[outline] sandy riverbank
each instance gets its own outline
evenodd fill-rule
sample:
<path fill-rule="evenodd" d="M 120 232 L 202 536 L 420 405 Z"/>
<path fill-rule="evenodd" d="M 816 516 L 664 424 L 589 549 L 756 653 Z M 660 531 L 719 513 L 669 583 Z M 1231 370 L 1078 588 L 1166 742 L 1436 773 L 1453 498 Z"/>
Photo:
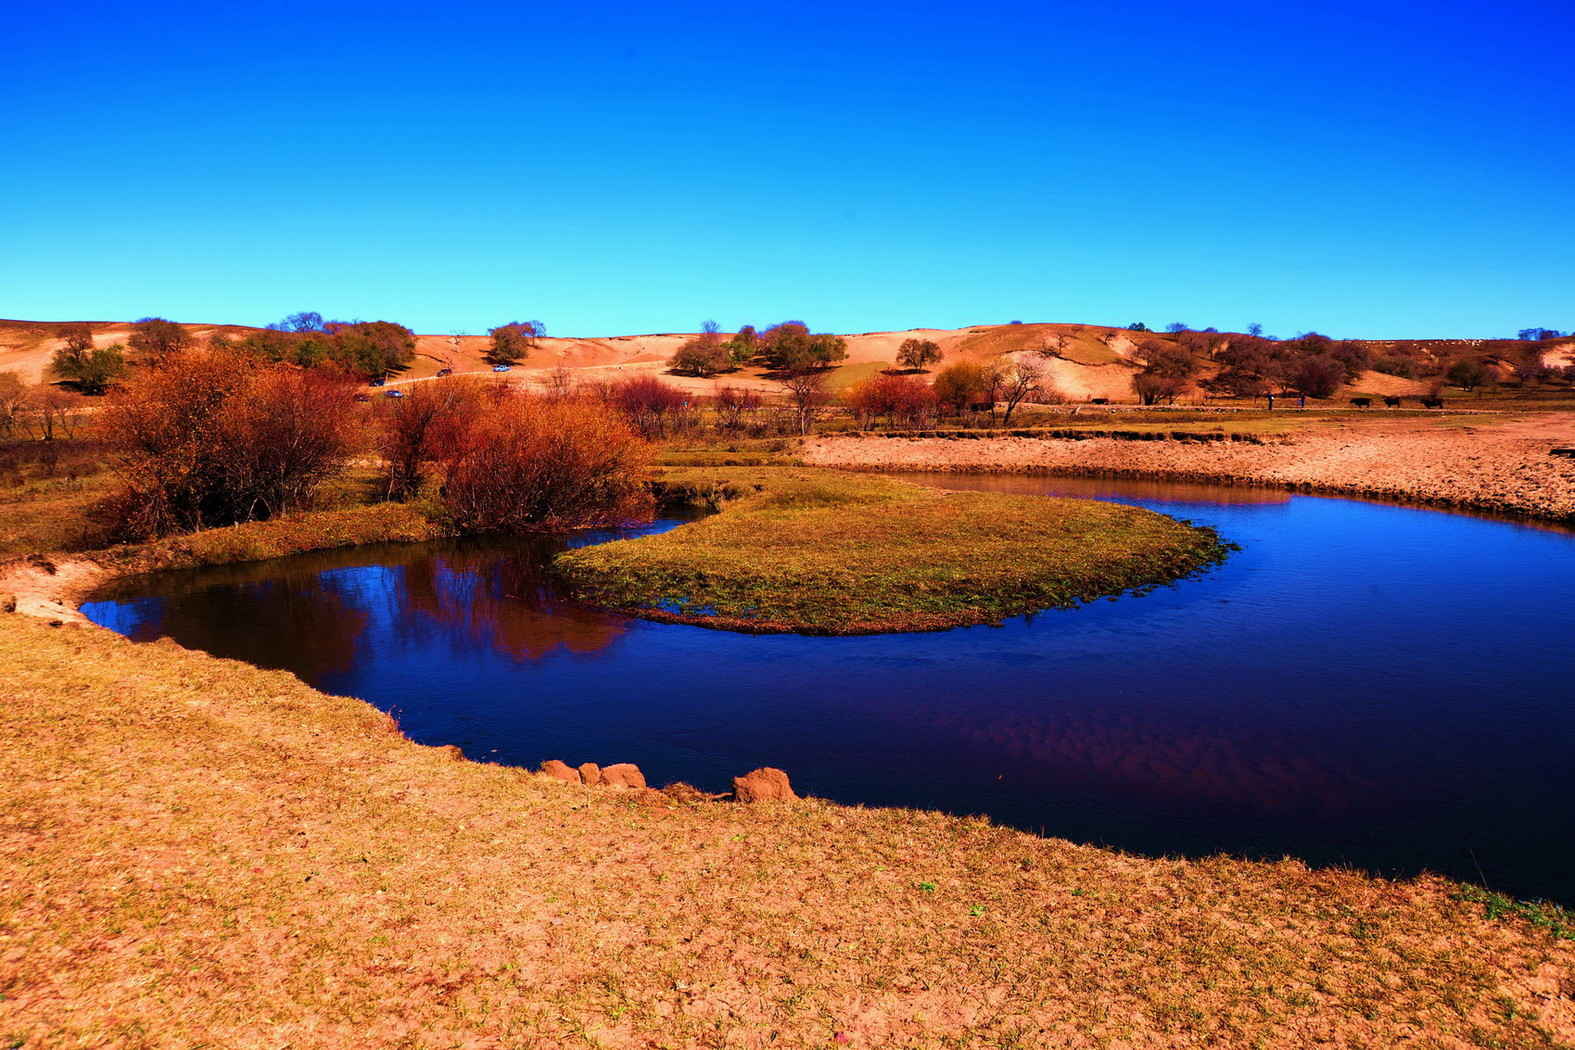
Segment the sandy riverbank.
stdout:
<path fill-rule="evenodd" d="M 936 814 L 802 802 L 746 806 L 644 804 L 635 793 L 587 789 L 410 743 L 370 705 L 313 691 L 291 676 L 159 643 L 137 645 L 104 630 L 0 617 L 0 991 L 0 1030 L 20 1046 L 432 1047 L 597 1046 L 1017 1046 L 1054 1047 L 1555 1046 L 1575 1035 L 1573 944 L 1509 914 L 1495 920 L 1442 879 L 1391 882 L 1284 862 L 1143 859 Z"/>
<path fill-rule="evenodd" d="M 1431 422 L 1379 424 L 1313 430 L 1261 444 L 1230 442 L 1125 441 L 1104 438 L 1079 441 L 1018 437 L 961 440 L 870 436 L 822 437 L 806 441 L 801 454 L 805 464 L 863 470 L 1009 472 L 1092 474 L 1273 486 L 1465 508 L 1575 523 L 1575 459 L 1551 456 L 1551 448 L 1575 443 L 1575 414 L 1545 413 L 1534 416 L 1449 426 Z"/>

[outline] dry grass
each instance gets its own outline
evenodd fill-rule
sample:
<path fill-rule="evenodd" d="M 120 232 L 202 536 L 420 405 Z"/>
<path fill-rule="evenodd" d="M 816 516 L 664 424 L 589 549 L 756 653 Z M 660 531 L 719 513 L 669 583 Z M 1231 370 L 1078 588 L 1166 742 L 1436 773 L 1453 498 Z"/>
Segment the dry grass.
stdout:
<path fill-rule="evenodd" d="M 579 549 L 560 556 L 557 563 L 581 596 L 595 603 L 656 618 L 741 630 L 840 634 L 932 629 L 987 622 L 1173 580 L 1222 557 L 1224 550 L 1215 534 L 1150 511 L 1109 503 L 984 493 L 947 492 L 888 479 L 823 471 L 767 468 L 703 474 L 748 494 L 713 516 L 666 533 Z"/>
<path fill-rule="evenodd" d="M 0 841 L 0 1038 L 24 1047 L 959 1047 L 1555 1046 L 1572 1035 L 1573 945 L 1510 915 L 1493 921 L 1441 880 L 1394 883 L 1287 863 L 1145 860 L 935 814 L 804 804 L 649 806 L 626 794 L 558 785 L 509 768 L 461 762 L 404 740 L 368 705 L 315 693 L 293 678 L 157 643 L 138 646 L 100 630 L 0 617 Z"/>

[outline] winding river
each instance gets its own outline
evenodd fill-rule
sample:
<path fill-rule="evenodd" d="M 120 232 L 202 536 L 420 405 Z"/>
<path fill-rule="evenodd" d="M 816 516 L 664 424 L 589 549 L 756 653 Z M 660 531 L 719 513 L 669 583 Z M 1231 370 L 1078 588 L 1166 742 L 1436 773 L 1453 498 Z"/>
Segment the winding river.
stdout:
<path fill-rule="evenodd" d="M 292 671 L 320 689 L 361 697 L 392 713 L 415 741 L 458 745 L 472 758 L 533 766 L 543 759 L 638 763 L 655 784 L 677 779 L 724 791 L 732 775 L 766 764 L 788 769 L 799 791 L 851 803 L 936 808 L 1144 854 L 1285 856 L 1402 876 L 1430 870 L 1524 896 L 1575 902 L 1575 534 L 1554 529 L 1398 506 L 1249 489 L 1034 477 L 924 476 L 931 485 L 1117 499 L 1211 525 L 1243 548 L 1219 568 L 1165 589 L 983 627 L 938 633 L 839 638 L 750 636 L 633 620 L 579 607 L 557 595 L 543 567 L 561 541 L 468 541 L 362 548 L 128 581 L 83 607 L 90 619 L 140 640 L 168 636 L 190 647 Z"/>

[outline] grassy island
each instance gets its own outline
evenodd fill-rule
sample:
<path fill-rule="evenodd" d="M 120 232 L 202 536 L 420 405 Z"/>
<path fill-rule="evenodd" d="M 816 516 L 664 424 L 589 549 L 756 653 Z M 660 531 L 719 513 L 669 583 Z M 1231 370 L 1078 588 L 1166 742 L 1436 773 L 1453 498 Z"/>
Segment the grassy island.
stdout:
<path fill-rule="evenodd" d="M 985 493 L 948 492 L 881 477 L 778 468 L 727 472 L 673 471 L 667 483 L 730 496 L 718 514 L 667 533 L 580 549 L 561 555 L 558 564 L 580 596 L 590 602 L 655 619 L 746 631 L 848 634 L 939 629 L 984 623 L 1175 580 L 1222 558 L 1226 548 L 1213 531 L 1138 508 L 1094 501 Z"/>

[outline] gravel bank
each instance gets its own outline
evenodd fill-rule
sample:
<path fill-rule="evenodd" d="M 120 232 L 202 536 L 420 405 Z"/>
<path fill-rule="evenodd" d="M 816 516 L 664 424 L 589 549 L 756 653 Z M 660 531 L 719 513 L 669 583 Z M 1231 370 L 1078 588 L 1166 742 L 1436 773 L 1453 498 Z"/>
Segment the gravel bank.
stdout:
<path fill-rule="evenodd" d="M 1575 440 L 1575 415 L 1552 414 L 1473 427 L 1401 427 L 1345 428 L 1314 432 L 1263 445 L 1230 442 L 1124 441 L 1103 438 L 1079 441 L 1018 437 L 965 440 L 855 436 L 818 438 L 807 441 L 801 455 L 805 464 L 865 470 L 991 472 L 1040 472 L 1071 475 L 1150 477 L 1169 480 L 1270 486 L 1473 509 L 1575 524 L 1575 460 L 1550 455 L 1550 450 Z"/>

